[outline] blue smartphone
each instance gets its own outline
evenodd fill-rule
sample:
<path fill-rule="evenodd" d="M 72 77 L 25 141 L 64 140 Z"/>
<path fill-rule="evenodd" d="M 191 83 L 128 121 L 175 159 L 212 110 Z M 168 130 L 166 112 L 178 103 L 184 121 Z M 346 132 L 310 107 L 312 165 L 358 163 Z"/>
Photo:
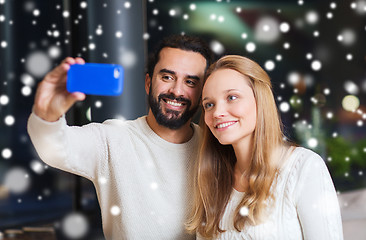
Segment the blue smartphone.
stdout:
<path fill-rule="evenodd" d="M 71 65 L 67 73 L 67 90 L 70 92 L 81 92 L 90 95 L 116 96 L 122 94 L 123 88 L 124 70 L 122 66 L 115 64 L 89 63 L 83 64 L 75 64 Z"/>

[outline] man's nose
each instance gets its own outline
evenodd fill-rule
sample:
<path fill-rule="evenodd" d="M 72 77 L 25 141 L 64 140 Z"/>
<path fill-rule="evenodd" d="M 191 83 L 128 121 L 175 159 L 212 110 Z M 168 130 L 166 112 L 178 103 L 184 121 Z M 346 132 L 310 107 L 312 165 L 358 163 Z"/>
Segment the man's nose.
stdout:
<path fill-rule="evenodd" d="M 177 81 L 174 82 L 169 90 L 169 92 L 174 94 L 175 96 L 180 97 L 178 96 L 183 96 L 184 94 L 184 85 L 182 81 L 177 80 Z"/>

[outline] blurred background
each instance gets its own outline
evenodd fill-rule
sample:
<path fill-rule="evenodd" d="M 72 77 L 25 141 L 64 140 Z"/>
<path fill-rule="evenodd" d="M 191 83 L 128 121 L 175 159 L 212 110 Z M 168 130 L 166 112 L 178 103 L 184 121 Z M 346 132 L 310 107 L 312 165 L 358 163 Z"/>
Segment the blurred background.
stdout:
<path fill-rule="evenodd" d="M 366 200 L 366 30 L 366 0 L 342 1 L 289 0 L 283 1 L 255 0 L 102 0 L 98 1 L 62 0 L 0 0 L 0 230 L 4 232 L 10 229 L 22 230 L 26 227 L 49 227 L 55 230 L 58 239 L 102 239 L 100 212 L 93 185 L 87 180 L 49 167 L 40 160 L 31 143 L 26 130 L 26 123 L 32 107 L 36 86 L 46 73 L 68 56 L 79 56 L 90 62 L 121 64 L 125 69 L 124 93 L 118 97 L 88 96 L 84 103 L 79 103 L 67 114 L 68 124 L 79 125 L 94 122 L 101 122 L 109 118 L 132 119 L 148 113 L 144 88 L 145 65 L 148 54 L 160 39 L 171 34 L 188 34 L 197 35 L 207 40 L 217 57 L 227 54 L 239 54 L 255 60 L 268 72 L 271 78 L 276 99 L 288 138 L 320 154 L 326 162 L 338 193 L 344 227 L 345 239 L 366 239 L 366 208 L 363 204 Z"/>

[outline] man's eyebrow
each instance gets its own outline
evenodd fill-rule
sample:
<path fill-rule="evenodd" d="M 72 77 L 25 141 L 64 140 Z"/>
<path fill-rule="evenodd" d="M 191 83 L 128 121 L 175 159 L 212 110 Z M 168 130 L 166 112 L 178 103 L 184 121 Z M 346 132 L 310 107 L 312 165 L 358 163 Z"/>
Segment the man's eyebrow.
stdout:
<path fill-rule="evenodd" d="M 159 73 L 166 73 L 174 75 L 176 75 L 176 72 L 168 69 L 163 68 L 163 69 L 160 70 Z M 187 77 L 185 78 L 192 79 L 198 81 L 200 81 L 200 78 L 196 75 L 187 75 Z"/>
<path fill-rule="evenodd" d="M 158 72 L 161 73 L 167 73 L 175 75 L 177 73 L 171 70 L 170 70 L 163 68 L 165 69 L 162 69 Z"/>

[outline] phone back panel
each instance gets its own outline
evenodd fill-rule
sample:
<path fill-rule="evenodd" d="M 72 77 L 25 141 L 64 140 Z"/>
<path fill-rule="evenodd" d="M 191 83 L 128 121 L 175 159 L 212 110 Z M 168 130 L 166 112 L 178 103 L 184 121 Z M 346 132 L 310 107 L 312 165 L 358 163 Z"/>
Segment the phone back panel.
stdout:
<path fill-rule="evenodd" d="M 95 95 L 116 96 L 121 94 L 123 90 L 123 83 L 124 69 L 120 65 L 112 64 L 90 63 L 83 64 L 77 64 L 71 65 L 69 70 L 67 74 L 67 90 L 70 92 L 82 92 L 86 94 Z"/>

